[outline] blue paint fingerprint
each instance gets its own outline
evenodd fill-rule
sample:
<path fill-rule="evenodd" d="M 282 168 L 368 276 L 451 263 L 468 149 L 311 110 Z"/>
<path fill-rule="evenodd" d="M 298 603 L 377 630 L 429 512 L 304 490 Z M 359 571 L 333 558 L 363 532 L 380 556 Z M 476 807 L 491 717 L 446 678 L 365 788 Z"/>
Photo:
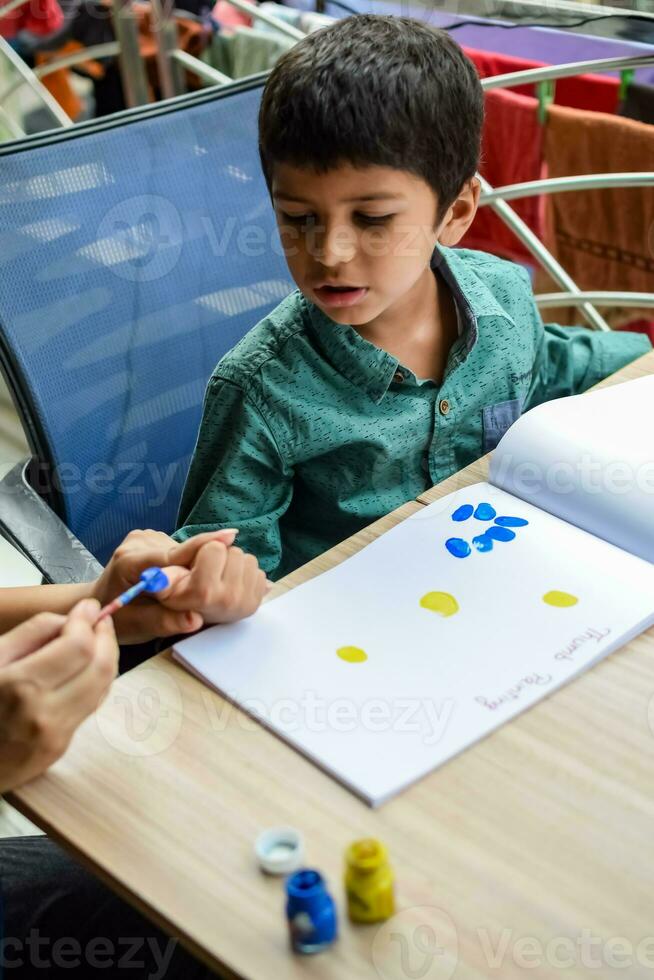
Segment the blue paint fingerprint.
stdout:
<path fill-rule="evenodd" d="M 488 528 L 486 535 L 490 537 L 495 541 L 506 542 L 513 540 L 516 536 L 515 532 L 505 527 L 495 525 Z"/>
<path fill-rule="evenodd" d="M 465 558 L 471 554 L 471 549 L 469 544 L 464 539 L 458 538 L 451 538 L 446 541 L 445 546 L 450 553 L 455 557 L 460 558 Z"/>
<path fill-rule="evenodd" d="M 521 518 L 509 516 L 500 516 L 495 519 L 495 524 L 504 527 L 522 527 L 528 525 L 528 520 Z"/>
<path fill-rule="evenodd" d="M 516 538 L 516 533 L 510 528 L 518 528 L 528 525 L 529 521 L 523 518 L 506 515 L 496 516 L 496 511 L 492 505 L 487 502 L 480 502 L 475 509 L 474 505 L 466 504 L 459 506 L 451 515 L 453 522 L 465 522 L 473 516 L 479 521 L 488 522 L 494 519 L 494 524 L 490 526 L 482 533 L 472 538 L 472 547 L 480 553 L 486 553 L 492 551 L 494 542 L 510 542 Z M 446 541 L 446 548 L 454 557 L 461 558 L 468 557 L 472 551 L 470 544 L 462 538 L 451 538 Z"/>

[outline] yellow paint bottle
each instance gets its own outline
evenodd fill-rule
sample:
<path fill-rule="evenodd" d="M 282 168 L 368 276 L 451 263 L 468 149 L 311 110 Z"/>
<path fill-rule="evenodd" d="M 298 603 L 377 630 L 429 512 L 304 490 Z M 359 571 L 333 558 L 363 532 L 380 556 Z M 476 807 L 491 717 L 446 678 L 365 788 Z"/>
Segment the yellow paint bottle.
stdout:
<path fill-rule="evenodd" d="M 371 838 L 354 841 L 346 851 L 345 887 L 347 896 L 349 917 L 354 922 L 367 923 L 383 921 L 394 914 L 394 876 L 388 860 L 386 848 L 377 840 Z"/>

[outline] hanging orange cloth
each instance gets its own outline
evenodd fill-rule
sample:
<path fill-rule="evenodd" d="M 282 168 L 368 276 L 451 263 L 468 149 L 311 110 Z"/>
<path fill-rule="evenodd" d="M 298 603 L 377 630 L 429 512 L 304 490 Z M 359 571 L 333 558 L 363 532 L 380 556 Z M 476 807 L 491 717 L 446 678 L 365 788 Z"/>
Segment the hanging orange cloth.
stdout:
<path fill-rule="evenodd" d="M 67 69 L 60 69 L 42 78 L 42 84 L 56 100 L 68 116 L 75 122 L 82 110 L 82 103 L 71 83 L 71 72 Z M 36 66 L 44 63 L 42 55 L 36 54 Z"/>
<path fill-rule="evenodd" d="M 71 84 L 71 73 L 69 69 L 61 69 L 42 78 L 42 83 L 58 102 L 71 119 L 75 120 L 82 110 L 82 103 Z M 76 41 L 69 41 L 56 50 L 48 52 L 38 52 L 35 57 L 36 66 L 44 65 L 70 54 L 83 50 L 83 45 Z M 79 64 L 79 68 L 92 78 L 99 78 L 103 76 L 105 70 L 98 61 L 87 61 Z"/>
<path fill-rule="evenodd" d="M 546 245 L 581 289 L 652 292 L 654 285 L 654 194 L 651 187 L 574 191 L 548 195 Z M 549 177 L 654 170 L 654 127 L 622 117 L 551 105 L 548 110 L 544 141 L 544 154 Z"/>
<path fill-rule="evenodd" d="M 157 48 L 158 44 L 153 21 L 153 12 L 150 4 L 136 2 L 132 5 L 138 26 L 140 53 L 145 62 L 151 88 L 155 90 L 159 83 L 157 61 Z M 177 48 L 195 57 L 199 58 L 209 42 L 211 35 L 204 24 L 198 21 L 175 14 L 174 19 L 177 29 Z"/>
<path fill-rule="evenodd" d="M 536 99 L 506 90 L 491 90 L 485 94 L 485 109 L 480 172 L 494 188 L 509 184 L 537 180 L 543 178 L 542 137 L 543 129 L 538 120 L 538 103 Z M 480 249 L 514 261 L 532 263 L 536 261 L 502 220 L 487 206 L 478 209 L 472 225 L 460 243 L 464 247 Z M 544 233 L 544 198 L 537 196 L 507 202 L 542 241 Z"/>

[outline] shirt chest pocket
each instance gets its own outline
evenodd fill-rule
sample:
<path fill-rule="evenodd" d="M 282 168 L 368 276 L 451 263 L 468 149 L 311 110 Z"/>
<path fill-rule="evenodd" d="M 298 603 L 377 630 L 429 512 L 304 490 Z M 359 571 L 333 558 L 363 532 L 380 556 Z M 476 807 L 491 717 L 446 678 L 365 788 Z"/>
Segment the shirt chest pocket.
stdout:
<path fill-rule="evenodd" d="M 504 434 L 515 421 L 520 417 L 521 413 L 523 400 L 518 398 L 501 402 L 483 409 L 483 436 L 482 443 L 483 453 L 489 452 L 495 448 Z"/>

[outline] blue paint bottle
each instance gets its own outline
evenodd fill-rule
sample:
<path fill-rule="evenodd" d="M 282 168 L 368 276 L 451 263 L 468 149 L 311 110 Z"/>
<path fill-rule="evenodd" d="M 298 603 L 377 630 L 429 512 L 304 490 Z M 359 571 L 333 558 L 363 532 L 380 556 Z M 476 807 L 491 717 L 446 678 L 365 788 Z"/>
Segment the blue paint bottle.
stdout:
<path fill-rule="evenodd" d="M 309 869 L 301 869 L 289 877 L 286 881 L 287 904 L 286 909 L 292 947 L 295 952 L 306 954 L 318 952 L 330 945 L 337 938 L 337 919 L 335 905 L 319 872 Z"/>

